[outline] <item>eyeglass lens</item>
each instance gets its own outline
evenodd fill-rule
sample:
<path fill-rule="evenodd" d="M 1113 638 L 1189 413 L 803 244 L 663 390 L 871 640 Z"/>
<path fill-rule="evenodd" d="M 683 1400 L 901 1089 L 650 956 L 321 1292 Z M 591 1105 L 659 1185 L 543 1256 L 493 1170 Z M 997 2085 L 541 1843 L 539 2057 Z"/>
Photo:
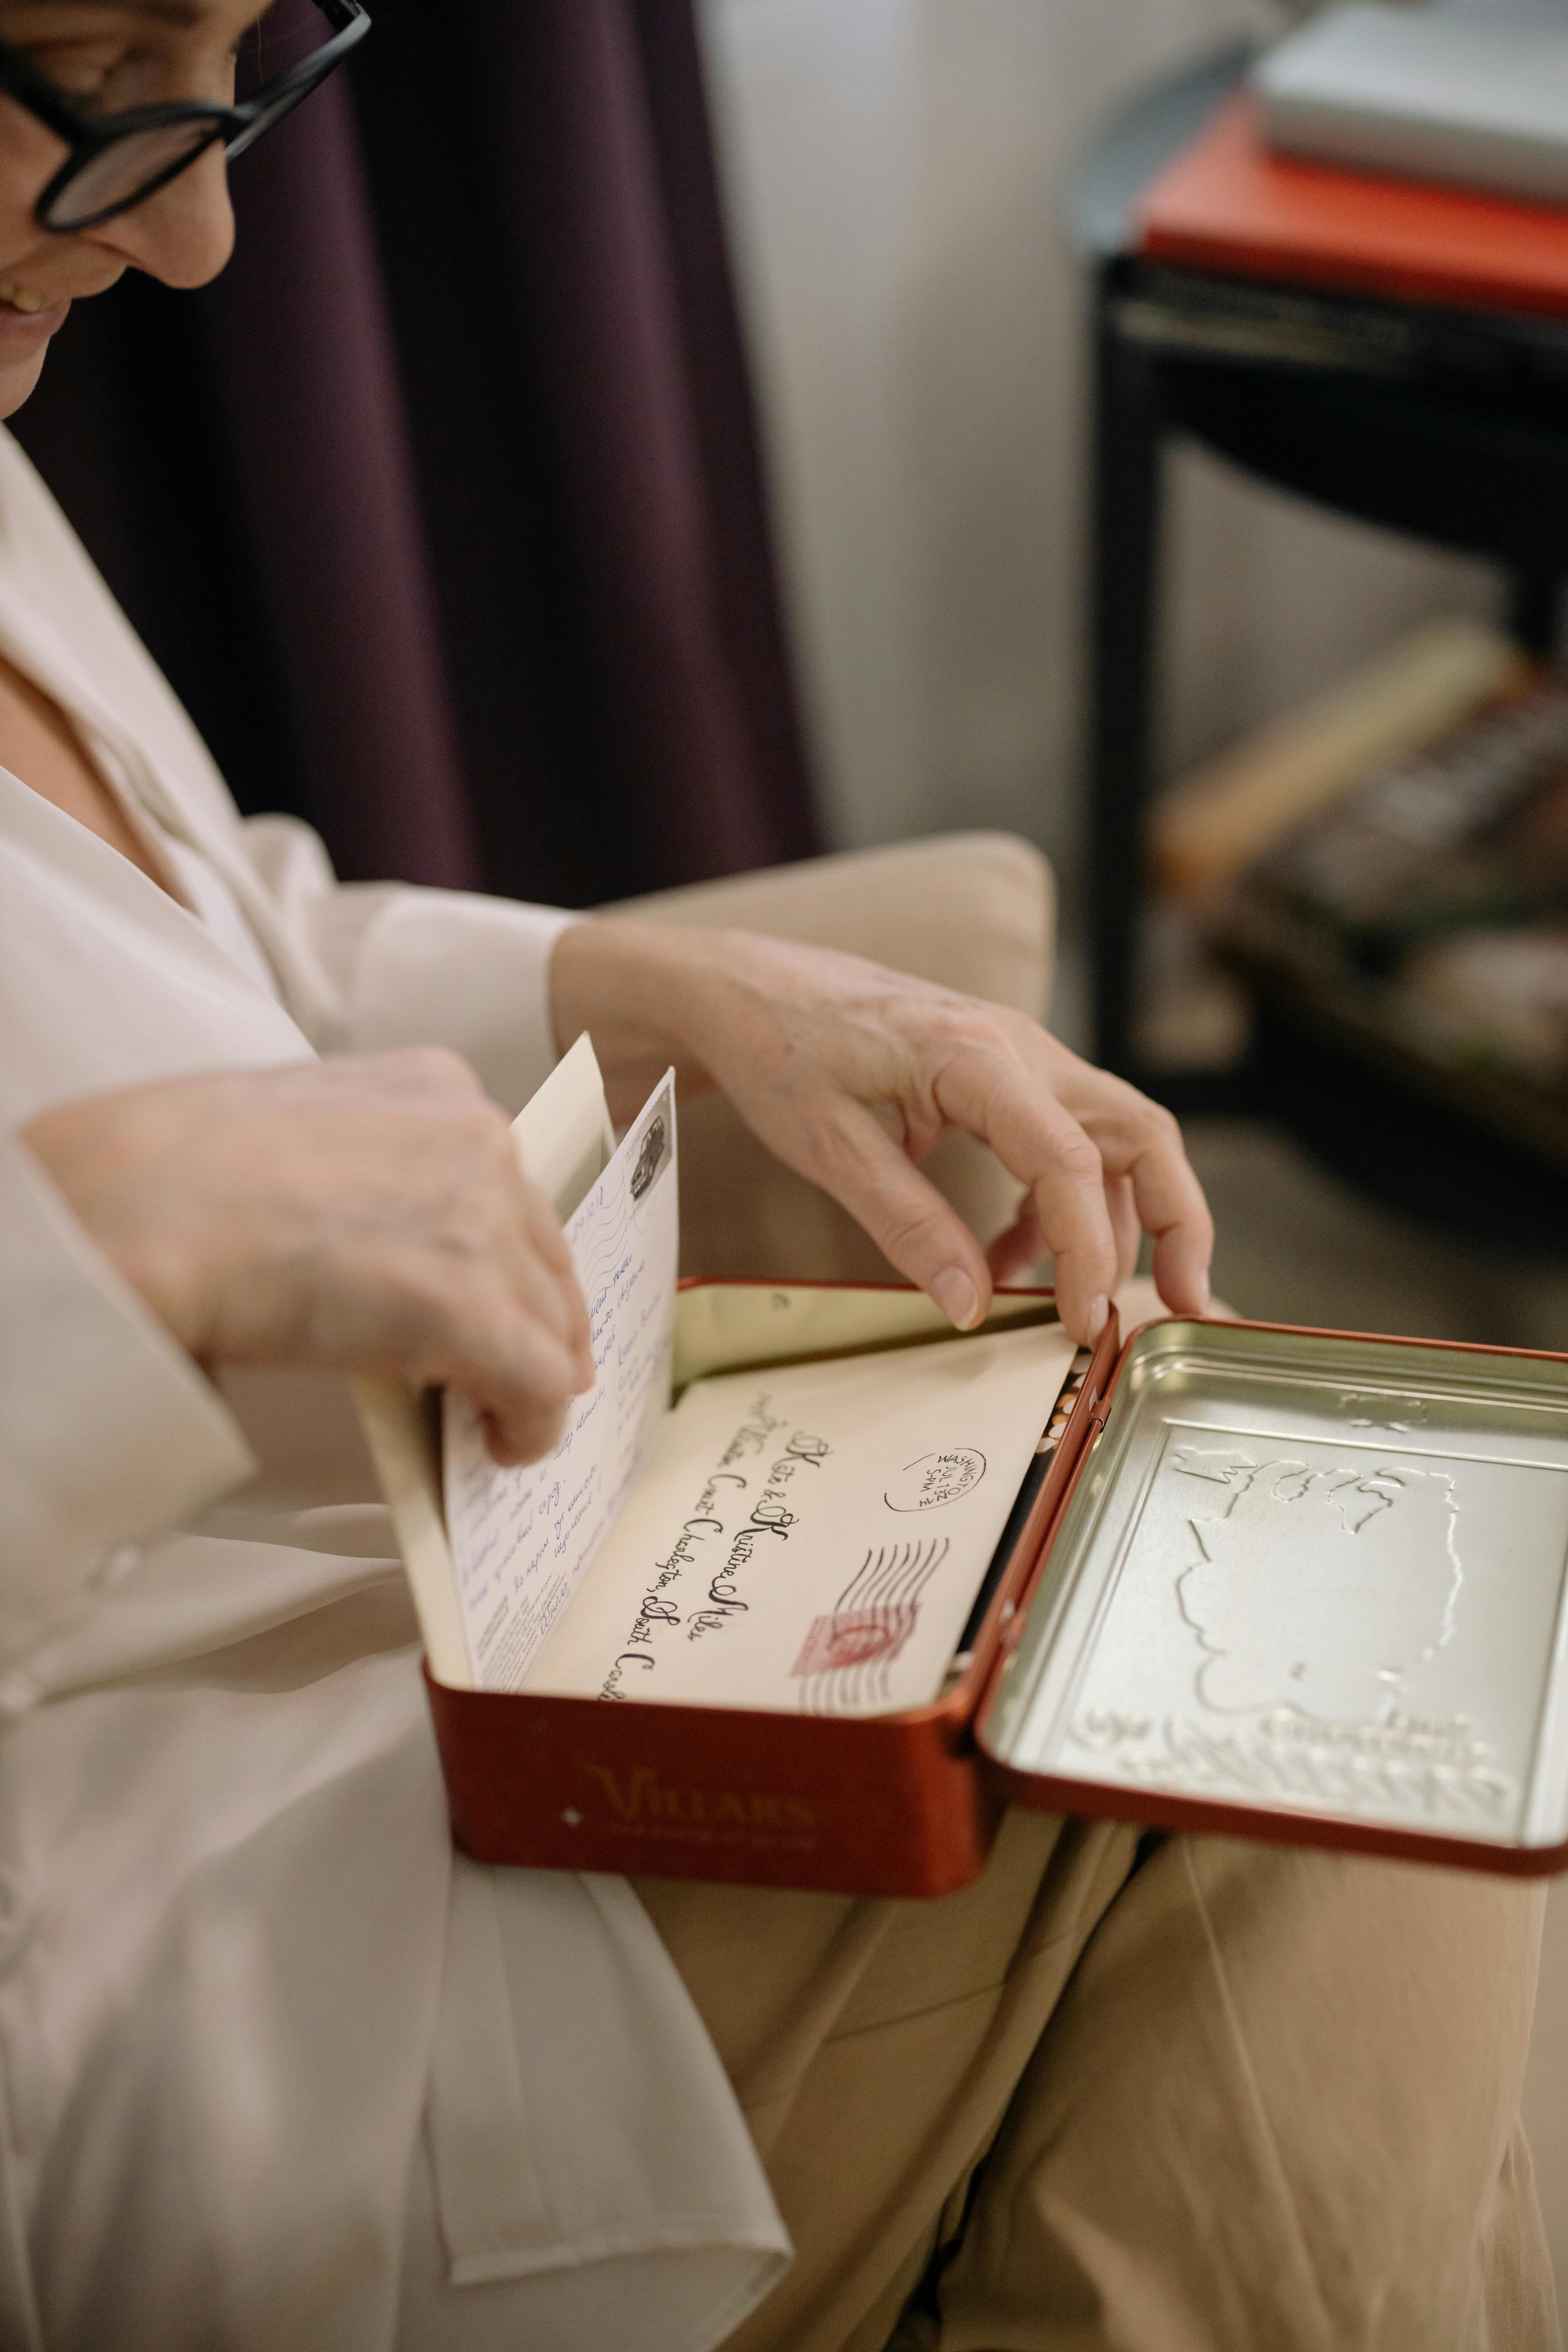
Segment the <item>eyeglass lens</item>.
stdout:
<path fill-rule="evenodd" d="M 87 224 L 128 203 L 193 162 L 203 148 L 213 143 L 215 135 L 211 123 L 184 122 L 140 131 L 115 141 L 89 157 L 49 203 L 47 224 L 53 230 L 68 230 Z"/>

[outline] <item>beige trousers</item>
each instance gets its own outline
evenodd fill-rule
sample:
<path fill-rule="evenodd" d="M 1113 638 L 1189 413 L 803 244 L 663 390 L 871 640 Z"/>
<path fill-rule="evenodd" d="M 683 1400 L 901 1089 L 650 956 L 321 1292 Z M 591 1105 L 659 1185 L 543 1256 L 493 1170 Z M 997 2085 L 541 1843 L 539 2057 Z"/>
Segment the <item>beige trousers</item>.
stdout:
<path fill-rule="evenodd" d="M 637 1889 L 691 1990 L 740 2095 L 798 2251 L 795 2267 L 731 2341 L 729 2352 L 870 2352 L 886 2345 L 954 2352 L 1545 2352 L 1559 2342 L 1552 2282 L 1517 2108 L 1531 2020 L 1542 1906 L 1538 1891 L 1495 1878 L 1177 1837 L 1139 1847 L 1134 1831 L 1013 1814 L 984 1878 L 958 1895 L 921 1905 L 643 1881 Z"/>

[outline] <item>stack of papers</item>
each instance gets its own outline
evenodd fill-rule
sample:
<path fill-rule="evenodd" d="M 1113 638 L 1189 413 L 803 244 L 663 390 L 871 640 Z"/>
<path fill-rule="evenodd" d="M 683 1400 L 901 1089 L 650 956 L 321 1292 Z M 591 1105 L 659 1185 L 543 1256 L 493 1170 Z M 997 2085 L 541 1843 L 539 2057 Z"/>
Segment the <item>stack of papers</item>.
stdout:
<path fill-rule="evenodd" d="M 1494 5 L 1364 5 L 1331 6 L 1267 55 L 1252 72 L 1269 144 L 1284 152 L 1365 170 L 1472 186 L 1548 203 L 1568 204 L 1568 10 L 1547 0 L 1494 0 Z"/>

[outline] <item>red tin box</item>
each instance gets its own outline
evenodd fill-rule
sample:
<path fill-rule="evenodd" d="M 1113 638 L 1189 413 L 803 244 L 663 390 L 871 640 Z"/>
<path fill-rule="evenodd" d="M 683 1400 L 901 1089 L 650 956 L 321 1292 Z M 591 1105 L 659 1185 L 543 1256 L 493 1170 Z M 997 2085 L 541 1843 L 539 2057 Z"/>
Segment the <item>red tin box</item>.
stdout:
<path fill-rule="evenodd" d="M 1568 1708 L 1563 1702 L 1568 1549 L 1568 1358 L 1251 1324 L 1174 1320 L 1144 1326 L 1120 1349 L 1114 1318 L 1094 1353 L 1037 1497 L 1016 1535 L 978 1633 L 935 1704 L 898 1715 L 851 1718 L 451 1688 L 426 1676 L 458 1844 L 492 1863 L 911 1896 L 955 1890 L 979 1873 L 1006 1804 L 1532 1874 L 1568 1865 Z M 750 1301 L 776 1285 L 683 1285 L 677 1377 L 780 1360 L 743 1351 Z M 833 1349 L 879 1345 L 889 1315 L 914 1312 L 912 1296 L 879 1286 L 790 1286 L 796 1304 L 819 1293 Z M 1050 1294 L 1009 1292 L 997 1299 L 1004 1318 L 1038 1312 Z"/>

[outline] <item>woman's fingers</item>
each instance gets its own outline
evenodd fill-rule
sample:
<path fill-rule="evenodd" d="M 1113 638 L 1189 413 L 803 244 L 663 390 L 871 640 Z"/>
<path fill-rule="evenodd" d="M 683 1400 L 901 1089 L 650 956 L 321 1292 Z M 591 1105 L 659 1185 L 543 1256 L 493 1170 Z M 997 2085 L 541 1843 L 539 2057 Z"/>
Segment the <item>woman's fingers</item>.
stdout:
<path fill-rule="evenodd" d="M 819 1179 L 858 1220 L 898 1269 L 926 1290 L 957 1328 L 969 1328 L 982 1319 L 990 1304 L 994 1271 L 964 1223 L 868 1112 L 856 1105 L 837 1113 L 838 1149 L 819 1154 Z M 1034 1220 L 1040 1241 L 1055 1259 L 1058 1304 L 1064 1324 L 1076 1338 L 1092 1344 L 1103 1328 L 1117 1276 L 1118 1250 L 1105 1196 L 1100 1159 L 1080 1129 L 1054 1103 L 1014 1108 L 1004 1144 L 982 1124 L 978 1129 L 1016 1176 L 1031 1183 Z"/>
<path fill-rule="evenodd" d="M 588 1313 L 563 1235 L 543 1195 L 519 1177 L 520 1237 L 526 1245 L 509 1254 L 513 1289 L 489 1358 L 455 1361 L 445 1381 L 469 1397 L 481 1417 L 490 1452 L 504 1467 L 540 1458 L 560 1436 L 571 1398 L 593 1387 L 595 1378 Z"/>
<path fill-rule="evenodd" d="M 1063 1324 L 1084 1344 L 1094 1344 L 1104 1326 L 1120 1270 L 1120 1248 L 1106 1192 L 1106 1170 L 1100 1150 L 1076 1118 L 1018 1055 L 987 1039 L 949 1058 L 939 1081 L 936 1099 L 945 1117 L 988 1144 L 1010 1172 L 1031 1190 L 1040 1239 L 1055 1261 L 1055 1286 Z"/>
<path fill-rule="evenodd" d="M 509 1465 L 540 1457 L 559 1437 L 571 1398 L 594 1385 L 587 1312 L 564 1237 L 547 1201 L 521 1176 L 504 1123 L 486 1108 L 466 1143 L 448 1121 L 437 1120 L 424 1136 L 426 1165 L 405 1161 L 412 1206 L 404 1222 L 398 1262 L 366 1269 L 370 1311 L 395 1315 L 399 1285 L 405 1286 L 408 1324 L 395 1327 L 401 1349 L 400 1376 L 416 1387 L 450 1386 L 474 1403 L 494 1458 Z"/>
<path fill-rule="evenodd" d="M 987 1247 L 986 1257 L 994 1283 L 1003 1286 L 1037 1268 L 1049 1253 L 1042 1237 L 1033 1193 L 1025 1193 L 1015 1220 Z M 1105 1181 L 1106 1202 L 1117 1249 L 1119 1286 L 1136 1272 L 1142 1239 L 1142 1227 L 1131 1178 L 1107 1174 Z"/>
<path fill-rule="evenodd" d="M 973 1038 L 945 1056 L 935 1096 L 943 1115 L 989 1144 L 1010 1171 L 1031 1188 L 1040 1239 L 1056 1260 L 1056 1286 L 1064 1322 L 1079 1338 L 1097 1339 L 1110 1296 L 1134 1271 L 1142 1232 L 1153 1236 L 1153 1274 L 1165 1303 L 1177 1312 L 1206 1312 L 1213 1223 L 1173 1116 L 1124 1082 L 1083 1063 L 1018 1016 L 984 1014 Z M 1025 1237 L 1016 1231 L 1005 1255 L 1014 1257 Z"/>
<path fill-rule="evenodd" d="M 1033 1192 L 1025 1192 L 1014 1222 L 992 1241 L 985 1254 L 994 1283 L 1005 1284 L 1038 1266 L 1049 1254 L 1041 1232 Z M 1142 1235 L 1132 1188 L 1129 1179 L 1107 1176 L 1105 1180 L 1106 1202 L 1117 1253 L 1117 1284 L 1128 1280 L 1136 1268 Z"/>
<path fill-rule="evenodd" d="M 1026 1016 L 840 953 L 734 933 L 697 936 L 616 925 L 613 938 L 583 925 L 566 935 L 562 959 L 576 974 L 575 1017 L 621 1003 L 638 1004 L 626 1051 L 643 1067 L 661 999 L 668 1009 L 670 1051 L 688 1083 L 717 1083 L 762 1140 L 859 1217 L 889 1258 L 963 1321 L 994 1277 L 1017 1272 L 1044 1249 L 1053 1255 L 1063 1320 L 1077 1335 L 1098 1334 L 1119 1280 L 1131 1271 L 1140 1224 L 1155 1237 L 1155 1275 L 1170 1305 L 1189 1312 L 1205 1303 L 1211 1229 L 1200 1190 L 1185 1162 L 1174 1121 L 1129 1087 L 1091 1070 Z M 962 1226 L 911 1174 L 945 1126 L 957 1126 L 986 1143 L 1032 1195 L 1037 1235 L 1020 1221 L 994 1244 L 989 1267 L 961 1239 Z M 598 965 L 602 988 L 582 994 L 584 977 Z"/>
<path fill-rule="evenodd" d="M 571 1397 L 594 1382 L 587 1312 L 563 1234 L 547 1202 L 521 1176 L 506 1123 L 464 1064 L 430 1048 L 165 1083 L 65 1106 L 31 1123 L 24 1137 L 84 1225 L 176 1337 L 201 1363 L 299 1364 L 457 1387 L 476 1403 L 500 1460 L 533 1459 L 555 1441 Z"/>
<path fill-rule="evenodd" d="M 991 1300 L 991 1276 L 981 1246 L 958 1214 L 901 1150 L 873 1115 L 858 1103 L 833 1105 L 813 1156 L 816 1178 L 853 1214 L 899 1271 L 927 1292 L 956 1328 L 968 1330 L 984 1318 Z"/>
<path fill-rule="evenodd" d="M 795 1006 L 788 1051 L 767 1081 L 767 1035 L 753 1060 L 724 1067 L 723 1081 L 759 1134 L 851 1211 L 898 1268 L 926 1289 L 956 1324 L 965 1328 L 985 1311 L 992 1284 L 1049 1255 L 1064 1325 L 1083 1341 L 1098 1339 L 1117 1286 L 1134 1271 L 1142 1230 L 1154 1235 L 1156 1276 L 1170 1305 L 1182 1311 L 1201 1311 L 1212 1231 L 1200 1188 L 1186 1163 L 1175 1121 L 1132 1088 L 1079 1062 L 1024 1016 L 875 975 L 890 985 L 869 999 L 851 992 L 819 1035 Z M 944 1126 L 957 1126 L 984 1142 L 1028 1192 L 1029 1208 L 984 1259 L 965 1227 L 914 1166 Z"/>
<path fill-rule="evenodd" d="M 584 1381 L 579 1356 L 537 1319 L 505 1302 L 488 1317 L 482 1309 L 456 1317 L 449 1345 L 426 1367 L 426 1378 L 419 1384 L 449 1386 L 467 1397 L 479 1414 L 492 1456 L 505 1467 L 541 1458 L 560 1437 L 572 1398 L 592 1382 Z"/>
<path fill-rule="evenodd" d="M 1105 1179 L 1106 1202 L 1118 1254 L 1118 1286 L 1131 1278 L 1136 1270 L 1142 1231 L 1132 1181 L 1127 1176 L 1107 1172 Z"/>
<path fill-rule="evenodd" d="M 1121 1081 L 1072 1059 L 1075 1065 L 1066 1087 L 1088 1133 L 1095 1139 L 1110 1179 L 1122 1178 L 1130 1184 L 1137 1224 L 1154 1239 L 1152 1272 L 1162 1297 L 1174 1312 L 1198 1314 L 1207 1312 L 1214 1228 L 1202 1188 L 1187 1160 L 1177 1123 L 1171 1114 Z"/>
<path fill-rule="evenodd" d="M 519 1219 L 509 1262 L 518 1302 L 541 1313 L 573 1359 L 578 1391 L 592 1385 L 594 1376 L 588 1311 L 563 1234 L 549 1203 L 536 1187 L 522 1179 L 512 1160 L 511 1170 Z"/>
<path fill-rule="evenodd" d="M 995 1236 L 986 1249 L 987 1261 L 994 1283 L 1004 1286 L 1015 1280 L 1016 1276 L 1036 1268 L 1047 1253 L 1040 1233 L 1033 1193 L 1025 1192 L 1013 1223 Z"/>

